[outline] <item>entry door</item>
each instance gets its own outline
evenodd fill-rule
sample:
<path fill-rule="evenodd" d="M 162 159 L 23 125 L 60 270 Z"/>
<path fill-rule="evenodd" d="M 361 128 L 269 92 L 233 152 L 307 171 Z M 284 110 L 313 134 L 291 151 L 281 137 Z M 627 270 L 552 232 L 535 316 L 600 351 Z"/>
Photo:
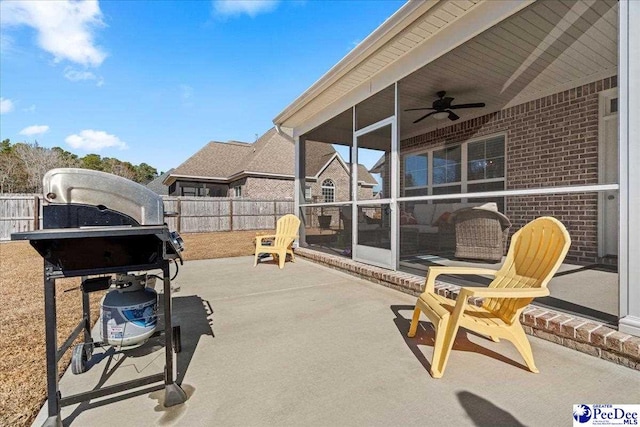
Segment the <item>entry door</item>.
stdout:
<path fill-rule="evenodd" d="M 609 184 L 619 182 L 618 163 L 618 125 L 617 102 L 617 89 L 601 94 L 600 123 L 600 137 L 599 146 L 600 162 L 599 169 L 600 183 Z M 607 191 L 599 196 L 600 215 L 599 257 L 616 257 L 618 253 L 619 196 L 617 191 Z"/>
<path fill-rule="evenodd" d="M 395 223 L 396 211 L 395 207 L 396 187 L 396 126 L 394 116 L 355 132 L 353 176 L 354 200 L 352 221 L 353 221 L 353 259 L 361 262 L 395 270 L 397 266 L 397 240 Z"/>

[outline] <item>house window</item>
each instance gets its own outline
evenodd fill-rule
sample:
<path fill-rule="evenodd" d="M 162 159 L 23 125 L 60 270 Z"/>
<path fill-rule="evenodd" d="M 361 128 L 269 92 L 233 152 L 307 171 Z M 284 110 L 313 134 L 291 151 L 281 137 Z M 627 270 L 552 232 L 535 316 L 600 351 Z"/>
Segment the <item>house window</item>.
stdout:
<path fill-rule="evenodd" d="M 240 185 L 238 185 L 233 187 L 233 194 L 235 198 L 241 198 L 242 196 L 242 186 Z"/>
<path fill-rule="evenodd" d="M 322 195 L 325 203 L 331 203 L 335 201 L 335 185 L 334 183 L 331 179 L 327 179 L 322 182 Z"/>
<path fill-rule="evenodd" d="M 181 195 L 184 196 L 196 196 L 196 190 L 198 190 L 194 187 L 181 187 Z"/>
<path fill-rule="evenodd" d="M 468 181 L 478 181 L 496 179 L 504 179 L 505 175 L 505 158 L 504 137 L 498 137 L 487 140 L 474 142 L 468 144 L 467 165 L 467 177 Z"/>
<path fill-rule="evenodd" d="M 421 153 L 417 154 L 404 156 L 404 173 L 405 187 L 412 188 L 426 188 L 428 184 L 428 153 Z"/>
<path fill-rule="evenodd" d="M 181 196 L 188 196 L 197 197 L 208 196 L 208 188 L 203 187 L 189 186 L 181 186 Z"/>
<path fill-rule="evenodd" d="M 433 190 L 433 194 L 452 194 L 460 192 L 461 188 L 459 183 L 462 181 L 461 174 L 461 162 L 462 146 L 455 146 L 433 151 L 433 171 L 432 176 Z"/>
<path fill-rule="evenodd" d="M 305 188 L 305 200 L 308 202 L 312 200 L 311 190 L 311 186 L 310 185 L 306 185 Z"/>
<path fill-rule="evenodd" d="M 500 191 L 505 189 L 505 139 L 503 135 L 495 137 L 466 143 L 454 146 L 404 155 L 404 197 L 416 196 L 450 194 L 493 191 Z"/>

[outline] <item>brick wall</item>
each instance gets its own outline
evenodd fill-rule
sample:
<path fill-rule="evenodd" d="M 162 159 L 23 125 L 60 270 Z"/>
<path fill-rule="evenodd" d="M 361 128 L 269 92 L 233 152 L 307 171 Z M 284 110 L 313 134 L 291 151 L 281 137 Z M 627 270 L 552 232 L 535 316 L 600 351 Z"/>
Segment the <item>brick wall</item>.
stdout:
<path fill-rule="evenodd" d="M 350 174 L 345 170 L 337 159 L 334 159 L 319 176 L 317 182 L 310 182 L 312 199 L 321 202 L 325 201 L 322 196 L 322 182 L 327 179 L 331 179 L 334 183 L 335 187 L 335 202 L 350 200 L 349 190 L 350 188 Z"/>
<path fill-rule="evenodd" d="M 506 189 L 516 189 L 593 184 L 598 184 L 598 116 L 599 92 L 618 86 L 615 76 L 470 120 L 401 141 L 401 151 L 419 147 L 432 148 L 460 143 L 470 139 L 502 133 L 506 134 L 506 164 Z M 551 215 L 561 220 L 567 227 L 573 242 L 568 256 L 569 260 L 584 262 L 595 262 L 597 257 L 597 194 L 584 194 L 514 197 L 507 198 L 505 212 L 514 224 L 515 231 L 533 218 L 543 215 Z"/>
<path fill-rule="evenodd" d="M 243 198 L 262 199 L 293 199 L 294 195 L 294 179 L 278 179 L 266 178 L 248 177 L 245 184 L 243 185 L 242 194 Z"/>

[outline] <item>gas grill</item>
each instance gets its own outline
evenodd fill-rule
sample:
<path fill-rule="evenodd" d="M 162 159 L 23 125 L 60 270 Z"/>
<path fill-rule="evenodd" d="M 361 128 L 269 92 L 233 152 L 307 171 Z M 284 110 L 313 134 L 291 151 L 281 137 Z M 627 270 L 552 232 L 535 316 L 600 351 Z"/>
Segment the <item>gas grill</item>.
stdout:
<path fill-rule="evenodd" d="M 165 214 L 161 197 L 145 187 L 124 178 L 98 171 L 72 168 L 50 170 L 43 179 L 44 196 L 47 203 L 43 208 L 42 230 L 12 234 L 12 240 L 28 240 L 44 259 L 44 280 L 48 415 L 46 426 L 61 426 L 60 407 L 163 381 L 165 392 L 164 406 L 173 406 L 186 401 L 186 394 L 174 380 L 174 351 L 179 351 L 179 327 L 172 325 L 170 262 L 182 262 L 183 243 L 178 233 L 170 231 L 164 223 Z M 140 277 L 128 273 L 162 270 L 164 331 L 165 365 L 164 372 L 110 386 L 68 396 L 61 396 L 58 385 L 58 362 L 80 334 L 84 333 L 84 343 L 74 347 L 72 365 L 74 373 L 84 372 L 94 348 L 104 344 L 92 341 L 88 292 L 108 289 L 115 281 L 112 276 L 128 278 Z M 67 277 L 82 277 L 82 319 L 60 348 L 57 344 L 56 303 L 55 280 Z"/>

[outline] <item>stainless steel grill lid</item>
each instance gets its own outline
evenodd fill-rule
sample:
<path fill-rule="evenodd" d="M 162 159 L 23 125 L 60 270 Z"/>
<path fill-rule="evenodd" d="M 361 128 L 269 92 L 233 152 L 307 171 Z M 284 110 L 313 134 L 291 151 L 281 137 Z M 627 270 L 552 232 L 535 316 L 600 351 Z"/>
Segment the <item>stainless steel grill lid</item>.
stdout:
<path fill-rule="evenodd" d="M 51 204 L 78 204 L 100 206 L 128 215 L 142 225 L 162 225 L 164 221 L 163 202 L 161 196 L 144 186 L 122 177 L 99 171 L 76 168 L 59 168 L 48 171 L 43 178 L 43 190 L 45 199 Z"/>

